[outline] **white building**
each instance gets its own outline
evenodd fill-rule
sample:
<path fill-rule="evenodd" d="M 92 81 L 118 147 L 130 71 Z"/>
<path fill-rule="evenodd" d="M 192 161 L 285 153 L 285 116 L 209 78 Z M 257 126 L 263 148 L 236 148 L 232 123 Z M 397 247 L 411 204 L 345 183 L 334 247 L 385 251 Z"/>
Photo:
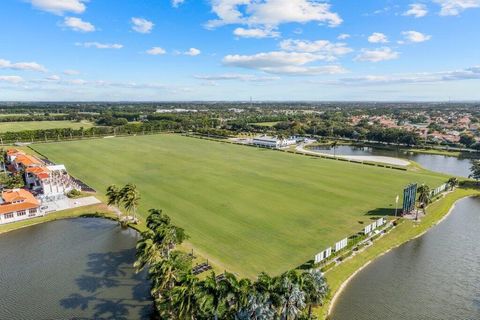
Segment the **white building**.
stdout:
<path fill-rule="evenodd" d="M 274 148 L 278 148 L 285 147 L 287 146 L 296 144 L 296 140 L 292 138 L 283 139 L 279 139 L 275 137 L 264 136 L 261 136 L 253 138 L 252 143 L 252 144 L 265 147 Z"/>
<path fill-rule="evenodd" d="M 70 178 L 64 165 L 50 165 L 52 166 L 33 167 L 27 168 L 25 171 L 26 186 L 33 191 L 37 192 L 47 197 L 64 195 L 74 189 L 81 190 L 81 187 L 79 186 Z"/>
<path fill-rule="evenodd" d="M 19 221 L 36 217 L 43 216 L 43 214 L 40 209 L 40 203 L 29 191 L 22 189 L 14 189 L 10 190 L 4 190 L 1 195 L 0 204 L 0 225 L 3 224 Z"/>

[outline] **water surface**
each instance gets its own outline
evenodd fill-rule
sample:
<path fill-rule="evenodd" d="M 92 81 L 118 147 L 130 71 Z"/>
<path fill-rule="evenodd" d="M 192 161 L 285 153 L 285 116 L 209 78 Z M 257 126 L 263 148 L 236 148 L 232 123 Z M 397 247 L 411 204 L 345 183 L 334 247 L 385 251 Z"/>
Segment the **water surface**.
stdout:
<path fill-rule="evenodd" d="M 400 149 L 389 149 L 370 147 L 342 146 L 337 146 L 335 151 L 329 147 L 317 147 L 311 149 L 323 153 L 329 154 L 344 155 L 367 156 L 383 156 L 400 158 L 415 161 L 425 168 L 434 171 L 457 176 L 467 177 L 470 173 L 471 159 L 475 158 L 475 154 L 464 154 L 460 157 L 456 157 L 440 155 L 422 154 L 417 154 Z"/>
<path fill-rule="evenodd" d="M 453 319 L 476 320 L 480 318 L 480 198 L 468 198 L 459 201 L 449 217 L 444 221 L 421 237 L 408 242 L 377 259 L 354 277 L 339 297 L 331 315 L 332 320 L 447 320 Z"/>
<path fill-rule="evenodd" d="M 135 244 L 139 236 L 135 231 L 121 229 L 116 222 L 101 219 L 82 218 L 78 219 L 56 221 L 38 225 L 0 235 L 0 319 L 149 319 L 153 307 L 149 292 L 149 284 L 144 273 L 135 275 L 132 265 L 135 259 Z"/>

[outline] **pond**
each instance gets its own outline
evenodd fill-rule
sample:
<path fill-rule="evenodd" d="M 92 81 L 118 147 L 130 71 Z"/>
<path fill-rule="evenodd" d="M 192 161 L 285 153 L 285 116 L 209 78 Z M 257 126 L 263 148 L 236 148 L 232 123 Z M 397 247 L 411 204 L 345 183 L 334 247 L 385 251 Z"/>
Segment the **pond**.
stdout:
<path fill-rule="evenodd" d="M 374 261 L 354 277 L 341 294 L 332 311 L 331 320 L 366 320 L 449 319 L 480 320 L 480 231 L 480 198 L 469 198 L 458 201 L 450 216 L 441 223 L 422 236 L 404 244 Z"/>
<path fill-rule="evenodd" d="M 90 218 L 79 218 L 45 223 L 0 235 L 0 319 L 149 319 L 153 309 L 153 303 L 150 294 L 150 285 L 145 273 L 136 274 L 132 266 L 135 259 L 135 246 L 139 234 L 131 229 L 122 229 L 113 221 Z"/>
<path fill-rule="evenodd" d="M 335 151 L 330 147 L 318 147 L 312 148 L 312 150 L 333 155 L 334 151 L 337 156 L 345 155 L 364 156 L 383 156 L 399 158 L 415 161 L 425 168 L 434 171 L 457 176 L 467 177 L 470 173 L 471 159 L 475 158 L 475 154 L 464 154 L 460 157 L 456 157 L 440 155 L 424 154 L 417 154 L 401 149 L 390 149 L 371 147 L 362 147 L 341 145 L 336 147 Z"/>

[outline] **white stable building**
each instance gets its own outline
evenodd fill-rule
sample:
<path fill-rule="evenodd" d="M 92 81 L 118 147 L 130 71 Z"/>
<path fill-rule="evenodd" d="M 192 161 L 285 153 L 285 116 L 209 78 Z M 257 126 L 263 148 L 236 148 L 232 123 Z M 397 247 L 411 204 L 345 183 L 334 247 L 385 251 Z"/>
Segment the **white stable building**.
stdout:
<path fill-rule="evenodd" d="M 265 147 L 274 148 L 278 148 L 285 147 L 287 146 L 296 144 L 296 140 L 292 138 L 283 139 L 279 139 L 275 137 L 264 136 L 261 136 L 253 138 L 252 143 L 252 144 Z"/>

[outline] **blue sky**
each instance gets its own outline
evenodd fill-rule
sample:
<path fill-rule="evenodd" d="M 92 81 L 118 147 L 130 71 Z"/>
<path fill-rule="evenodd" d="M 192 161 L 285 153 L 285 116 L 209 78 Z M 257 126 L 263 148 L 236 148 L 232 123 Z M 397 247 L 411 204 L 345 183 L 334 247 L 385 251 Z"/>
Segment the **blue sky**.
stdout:
<path fill-rule="evenodd" d="M 0 8 L 0 100 L 96 100 L 101 101 L 140 100 L 144 101 L 193 100 L 248 100 L 251 95 L 256 100 L 480 100 L 480 43 L 478 35 L 480 28 L 480 0 L 420 0 L 416 1 L 356 0 L 115 0 L 1 0 Z"/>

